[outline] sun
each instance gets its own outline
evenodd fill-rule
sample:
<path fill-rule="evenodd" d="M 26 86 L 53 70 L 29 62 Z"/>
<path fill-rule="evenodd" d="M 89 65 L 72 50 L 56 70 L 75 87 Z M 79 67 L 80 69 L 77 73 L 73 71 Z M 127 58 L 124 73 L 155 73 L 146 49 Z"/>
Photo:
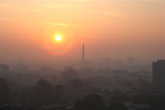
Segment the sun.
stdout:
<path fill-rule="evenodd" d="M 55 36 L 55 40 L 59 42 L 60 40 L 61 42 L 62 38 L 60 35 L 56 35 L 58 36 Z"/>
<path fill-rule="evenodd" d="M 63 55 L 70 51 L 72 48 L 74 44 L 74 40 L 73 36 L 72 31 L 65 29 L 67 30 L 59 31 L 55 29 L 53 29 L 46 31 L 46 32 L 43 37 L 44 48 L 49 52 L 52 54 L 57 55 Z M 54 31 L 55 30 L 57 31 Z"/>

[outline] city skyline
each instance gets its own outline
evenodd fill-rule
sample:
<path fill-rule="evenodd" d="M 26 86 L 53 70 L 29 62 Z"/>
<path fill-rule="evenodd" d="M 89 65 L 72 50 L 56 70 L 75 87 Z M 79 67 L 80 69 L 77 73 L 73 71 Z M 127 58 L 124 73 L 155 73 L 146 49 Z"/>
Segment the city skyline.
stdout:
<path fill-rule="evenodd" d="M 165 0 L 0 0 L 0 110 L 87 110 L 165 110 L 165 48 Z"/>

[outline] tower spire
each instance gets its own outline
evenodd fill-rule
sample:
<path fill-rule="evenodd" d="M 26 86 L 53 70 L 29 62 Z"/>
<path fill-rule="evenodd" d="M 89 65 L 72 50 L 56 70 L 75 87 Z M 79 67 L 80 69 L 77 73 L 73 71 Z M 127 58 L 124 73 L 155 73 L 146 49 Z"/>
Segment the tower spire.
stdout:
<path fill-rule="evenodd" d="M 84 64 L 85 60 L 85 46 L 86 45 L 82 44 L 82 61 Z"/>

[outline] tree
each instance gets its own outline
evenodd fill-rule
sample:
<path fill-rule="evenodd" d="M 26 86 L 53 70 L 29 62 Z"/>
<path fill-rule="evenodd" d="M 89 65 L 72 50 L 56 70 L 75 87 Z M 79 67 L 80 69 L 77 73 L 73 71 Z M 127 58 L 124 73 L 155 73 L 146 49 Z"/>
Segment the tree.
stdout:
<path fill-rule="evenodd" d="M 83 84 L 81 80 L 79 79 L 75 79 L 72 81 L 72 85 L 74 88 L 78 88 L 82 86 Z"/>
<path fill-rule="evenodd" d="M 53 88 L 52 84 L 47 81 L 48 80 L 40 79 L 37 83 L 35 89 L 36 103 L 39 107 L 40 106 L 47 105 L 51 103 L 51 99 Z"/>
<path fill-rule="evenodd" d="M 2 78 L 0 78 L 0 107 L 6 105 L 6 104 L 10 104 L 11 102 L 10 93 L 10 89 L 9 89 L 7 80 L 6 80 Z"/>
<path fill-rule="evenodd" d="M 78 100 L 76 101 L 74 106 L 73 110 L 104 110 L 105 109 L 105 105 L 103 100 L 101 96 L 97 94 L 90 94 L 86 96 L 83 98 L 84 99 Z"/>
<path fill-rule="evenodd" d="M 65 89 L 63 85 L 56 85 L 53 92 L 54 96 L 54 99 L 53 99 L 56 103 L 61 101 L 65 91 Z"/>

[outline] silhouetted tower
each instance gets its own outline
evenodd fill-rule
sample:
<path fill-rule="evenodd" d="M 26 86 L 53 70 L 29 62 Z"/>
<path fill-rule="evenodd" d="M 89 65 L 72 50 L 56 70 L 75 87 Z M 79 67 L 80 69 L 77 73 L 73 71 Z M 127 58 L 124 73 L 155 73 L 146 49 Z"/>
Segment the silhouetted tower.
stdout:
<path fill-rule="evenodd" d="M 85 60 L 85 47 L 83 43 L 82 48 L 82 61 L 84 64 Z"/>

